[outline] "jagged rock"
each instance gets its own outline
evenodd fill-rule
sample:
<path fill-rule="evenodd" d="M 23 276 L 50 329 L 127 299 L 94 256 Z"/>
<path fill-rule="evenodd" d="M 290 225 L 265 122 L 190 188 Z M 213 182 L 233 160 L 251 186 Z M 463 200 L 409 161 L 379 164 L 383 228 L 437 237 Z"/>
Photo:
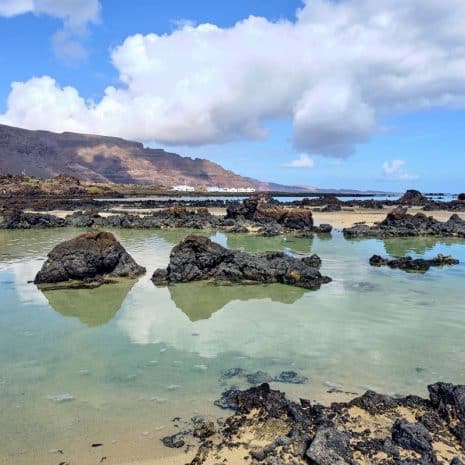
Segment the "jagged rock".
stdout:
<path fill-rule="evenodd" d="M 342 208 L 340 204 L 329 204 L 327 205 L 320 210 L 323 212 L 337 212 L 342 210 Z"/>
<path fill-rule="evenodd" d="M 283 233 L 283 229 L 278 223 L 274 222 L 271 222 L 266 224 L 258 230 L 258 234 L 259 234 L 264 237 L 272 237 L 277 236 Z"/>
<path fill-rule="evenodd" d="M 220 398 L 214 401 L 214 405 L 222 409 L 238 410 L 239 406 L 238 400 L 238 396 L 241 391 L 235 387 L 231 387 L 222 393 Z"/>
<path fill-rule="evenodd" d="M 465 193 L 460 193 L 459 195 L 458 193 L 457 200 L 460 201 L 465 201 Z"/>
<path fill-rule="evenodd" d="M 78 211 L 74 212 L 70 215 L 66 216 L 65 220 L 67 225 L 73 227 L 84 227 L 103 226 L 106 221 L 106 219 L 100 215 L 97 210 L 93 211 Z"/>
<path fill-rule="evenodd" d="M 213 422 L 211 421 L 202 420 L 195 423 L 194 428 L 193 435 L 198 438 L 203 439 L 207 438 L 215 434 L 215 427 Z"/>
<path fill-rule="evenodd" d="M 67 224 L 71 226 L 102 227 L 112 227 L 130 229 L 142 229 L 179 228 L 208 229 L 218 227 L 221 223 L 220 219 L 209 213 L 207 208 L 198 208 L 196 211 L 175 205 L 143 216 L 129 214 L 119 215 L 112 215 L 104 217 L 95 212 L 76 212 L 66 217 Z"/>
<path fill-rule="evenodd" d="M 57 227 L 61 227 L 65 226 L 65 221 L 62 219 L 52 215 L 35 213 L 26 213 L 21 210 L 15 209 L 3 209 L 0 213 L 0 229 L 31 229 L 35 228 L 40 229 Z"/>
<path fill-rule="evenodd" d="M 226 219 L 236 219 L 240 218 L 248 220 L 254 220 L 254 217 L 258 209 L 263 207 L 269 205 L 271 201 L 270 197 L 262 194 L 263 195 L 256 195 L 246 199 L 245 198 L 242 202 L 229 204 L 227 208 Z"/>
<path fill-rule="evenodd" d="M 349 465 L 351 461 L 350 458 L 348 444 L 349 446 L 349 439 L 348 435 L 332 427 L 320 427 L 317 432 L 311 444 L 306 453 L 306 457 L 310 460 L 310 463 L 317 465 Z"/>
<path fill-rule="evenodd" d="M 227 249 L 205 237 L 191 235 L 172 249 L 168 268 L 156 270 L 151 279 L 156 284 L 165 284 L 203 280 L 213 280 L 219 282 L 244 282 L 267 283 L 279 283 L 312 289 L 319 288 L 321 284 L 330 282 L 331 278 L 324 276 L 314 267 L 310 266 L 300 259 L 292 257 L 281 252 L 271 252 L 261 255 L 256 255 Z"/>
<path fill-rule="evenodd" d="M 393 259 L 388 258 L 384 258 L 378 255 L 373 255 L 369 261 L 370 265 L 375 267 L 388 266 L 393 269 L 399 269 L 412 272 L 426 272 L 431 267 L 438 267 L 455 265 L 459 263 L 459 261 L 450 256 L 446 256 L 439 254 L 434 259 L 414 259 L 410 256 Z"/>
<path fill-rule="evenodd" d="M 43 264 L 42 268 L 36 276 L 34 281 L 36 284 L 57 283 L 73 280 L 99 279 L 106 276 L 115 277 L 128 277 L 133 278 L 145 273 L 145 268 L 138 265 L 111 233 L 107 232 L 89 232 L 57 245 L 48 255 L 47 261 Z"/>
<path fill-rule="evenodd" d="M 465 385 L 454 385 L 447 383 L 440 382 L 428 386 L 431 402 L 441 415 L 447 419 L 452 418 L 458 418 L 460 421 L 465 423 Z"/>
<path fill-rule="evenodd" d="M 219 422 L 215 434 L 215 442 L 207 437 L 201 440 L 198 453 L 190 465 L 226 462 L 232 451 L 242 452 L 241 448 L 247 443 L 250 448 L 248 454 L 252 464 L 276 465 L 308 463 L 312 465 L 352 465 L 359 464 L 396 465 L 437 465 L 446 463 L 446 456 L 451 465 L 461 465 L 465 456 L 465 447 L 457 441 L 454 429 L 462 423 L 458 422 L 457 407 L 461 405 L 461 397 L 464 386 L 456 386 L 440 383 L 431 386 L 432 401 L 415 396 L 394 398 L 369 391 L 363 396 L 348 402 L 333 403 L 326 407 L 302 398 L 299 403 L 287 399 L 282 392 L 270 389 L 268 383 L 242 391 L 233 388 L 224 393 L 221 401 L 215 404 L 221 407 L 234 409 L 235 413 L 224 421 Z M 447 405 L 447 417 L 439 417 L 437 408 Z M 434 424 L 428 430 L 423 423 L 427 415 Z M 362 415 L 356 407 L 368 410 L 369 415 Z M 417 422 L 408 422 L 405 418 L 415 418 Z M 442 454 L 442 450 L 447 451 L 447 455 Z"/>
<path fill-rule="evenodd" d="M 420 193 L 422 192 L 412 189 L 406 191 L 403 196 L 398 199 L 398 203 L 402 205 L 411 205 L 413 206 L 424 205 L 430 201 Z"/>
<path fill-rule="evenodd" d="M 309 266 L 316 268 L 318 268 L 321 266 L 322 262 L 321 258 L 316 254 L 313 254 L 310 256 L 302 258 L 302 262 Z"/>
<path fill-rule="evenodd" d="M 437 220 L 432 217 L 428 217 L 422 213 L 418 213 L 414 215 L 408 214 L 405 208 L 400 207 L 389 213 L 383 221 L 370 227 L 364 224 L 357 224 L 349 228 L 342 229 L 346 238 L 369 237 L 402 237 L 425 236 L 442 236 L 465 237 L 465 221 L 460 218 L 457 214 L 453 214 L 448 221 L 442 222 Z"/>
<path fill-rule="evenodd" d="M 403 448 L 413 450 L 420 453 L 430 452 L 432 449 L 432 440 L 430 434 L 423 424 L 419 423 L 410 423 L 403 419 L 397 419 L 392 428 L 392 437 L 393 441 Z"/>
<path fill-rule="evenodd" d="M 318 226 L 314 226 L 312 230 L 316 233 L 327 234 L 331 233 L 332 229 L 332 225 L 323 223 Z"/>
<path fill-rule="evenodd" d="M 232 204 L 227 207 L 226 219 L 244 219 L 260 225 L 266 225 L 270 223 L 278 224 L 284 228 L 290 230 L 311 230 L 313 227 L 313 219 L 311 210 L 304 208 L 285 208 L 274 204 L 268 196 L 260 195 L 245 199 L 242 203 L 236 204 Z"/>
<path fill-rule="evenodd" d="M 370 390 L 365 392 L 365 394 L 350 401 L 349 405 L 358 407 L 363 409 L 373 415 L 379 412 L 395 408 L 398 404 L 398 402 L 390 396 L 379 394 Z"/>

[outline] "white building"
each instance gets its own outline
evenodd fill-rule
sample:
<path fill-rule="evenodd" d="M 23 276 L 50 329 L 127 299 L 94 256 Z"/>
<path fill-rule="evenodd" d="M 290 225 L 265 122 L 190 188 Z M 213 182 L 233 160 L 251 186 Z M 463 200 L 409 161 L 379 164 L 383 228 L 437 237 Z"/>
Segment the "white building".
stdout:
<path fill-rule="evenodd" d="M 248 187 L 250 188 L 241 187 L 237 188 L 233 187 L 228 187 L 210 186 L 212 187 L 207 187 L 207 192 L 224 193 L 251 193 L 255 192 L 255 188 Z"/>
<path fill-rule="evenodd" d="M 185 192 L 192 192 L 195 190 L 194 187 L 193 187 L 186 185 L 175 185 L 177 186 L 172 186 L 171 189 L 172 191 Z"/>

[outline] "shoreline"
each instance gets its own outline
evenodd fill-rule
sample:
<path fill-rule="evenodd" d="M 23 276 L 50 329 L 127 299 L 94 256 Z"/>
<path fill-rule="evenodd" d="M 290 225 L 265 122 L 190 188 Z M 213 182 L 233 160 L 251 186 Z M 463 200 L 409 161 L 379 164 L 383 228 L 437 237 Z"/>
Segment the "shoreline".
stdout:
<path fill-rule="evenodd" d="M 131 462 L 121 462 L 116 465 L 180 465 L 185 462 L 194 465 L 214 465 L 218 463 L 234 465 L 261 464 L 288 464 L 303 465 L 309 463 L 320 465 L 340 464 L 377 465 L 399 464 L 446 465 L 462 465 L 465 458 L 465 386 L 455 385 L 440 382 L 428 386 L 429 398 L 413 396 L 393 397 L 370 391 L 344 402 L 335 402 L 325 405 L 303 399 L 291 401 L 284 392 L 271 389 L 267 383 L 241 391 L 226 391 L 221 399 L 232 412 L 222 423 L 202 419 L 193 421 L 189 431 L 173 434 L 176 441 L 195 437 L 199 443 L 190 453 Z"/>
<path fill-rule="evenodd" d="M 360 208 L 331 212 L 326 212 L 311 210 L 314 221 L 316 225 L 325 224 L 330 224 L 337 229 L 341 229 L 352 226 L 357 223 L 363 222 L 371 226 L 385 218 L 387 214 L 393 211 L 395 207 L 389 207 L 382 209 L 370 209 Z M 69 210 L 59 210 L 42 211 L 40 210 L 25 210 L 26 213 L 32 213 L 42 215 L 48 214 L 63 219 L 67 216 L 80 211 L 79 209 Z M 431 216 L 438 221 L 447 221 L 453 213 L 447 210 L 434 210 L 427 212 L 427 216 Z M 124 210 L 126 214 L 132 214 L 142 216 L 158 211 L 162 211 L 162 208 L 148 209 L 150 208 L 140 209 L 129 208 Z M 226 213 L 226 209 L 222 208 L 214 207 L 208 209 L 210 214 L 216 217 L 223 217 Z M 123 211 L 120 207 L 115 211 L 100 211 L 99 215 L 105 218 L 119 214 Z M 409 214 L 423 213 L 420 207 L 413 207 L 408 209 Z M 457 215 L 465 221 L 465 212 L 458 212 Z M 195 211 L 195 208 L 190 208 L 189 211 Z"/>

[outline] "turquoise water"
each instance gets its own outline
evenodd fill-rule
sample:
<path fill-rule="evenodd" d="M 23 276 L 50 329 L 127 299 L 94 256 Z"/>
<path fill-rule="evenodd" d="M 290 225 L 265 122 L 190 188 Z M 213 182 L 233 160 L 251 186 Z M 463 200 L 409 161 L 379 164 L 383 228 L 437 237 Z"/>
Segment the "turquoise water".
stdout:
<path fill-rule="evenodd" d="M 340 233 L 315 239 L 286 237 L 264 238 L 245 235 L 209 234 L 213 239 L 228 247 L 250 251 L 283 250 L 299 255 L 318 253 L 323 259 L 322 272 L 334 279 L 317 292 L 279 285 L 259 286 L 216 286 L 202 282 L 156 288 L 149 279 L 153 269 L 167 264 L 170 249 L 190 231 L 113 231 L 137 261 L 150 271 L 141 280 L 96 289 L 40 292 L 31 282 L 50 248 L 80 231 L 71 229 L 37 231 L 0 231 L 0 463 L 19 465 L 57 464 L 65 459 L 75 463 L 98 463 L 101 453 L 108 457 L 105 463 L 122 463 L 172 453 L 161 447 L 158 438 L 174 431 L 171 419 L 176 416 L 189 417 L 199 412 L 214 416 L 225 415 L 211 404 L 228 385 L 248 386 L 244 378 L 222 379 L 224 370 L 238 366 L 249 372 L 263 370 L 274 376 L 284 370 L 293 370 L 310 378 L 306 385 L 273 384 L 291 395 L 326 401 L 337 400 L 345 395 L 327 393 L 331 387 L 360 394 L 369 387 L 390 394 L 425 393 L 425 384 L 439 380 L 465 384 L 465 303 L 463 297 L 465 270 L 465 242 L 457 240 L 405 239 L 346 241 Z M 373 253 L 400 255 L 433 256 L 439 252 L 453 255 L 461 260 L 460 266 L 429 271 L 423 275 L 370 267 L 367 260 Z M 104 443 L 103 448 L 90 448 L 93 442 Z"/>

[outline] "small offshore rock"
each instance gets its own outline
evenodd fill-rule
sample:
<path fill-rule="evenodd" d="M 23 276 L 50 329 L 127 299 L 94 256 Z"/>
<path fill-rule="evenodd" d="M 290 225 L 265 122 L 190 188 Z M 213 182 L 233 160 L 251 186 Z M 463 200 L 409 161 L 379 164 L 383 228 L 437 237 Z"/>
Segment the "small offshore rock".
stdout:
<path fill-rule="evenodd" d="M 106 232 L 88 232 L 80 235 L 73 239 L 64 242 L 58 245 L 48 254 L 48 258 L 34 279 L 35 284 L 58 283 L 73 280 L 82 280 L 100 278 L 105 276 L 133 278 L 145 273 L 145 268 L 139 266 L 116 239 L 112 233 Z"/>
<path fill-rule="evenodd" d="M 184 446 L 185 442 L 180 433 L 178 433 L 173 435 L 164 437 L 160 440 L 166 447 L 171 448 L 180 448 Z"/>
<path fill-rule="evenodd" d="M 151 278 L 156 285 L 203 280 L 213 280 L 217 282 L 234 282 L 279 283 L 311 289 L 317 289 L 323 284 L 330 282 L 331 278 L 324 276 L 314 267 L 309 265 L 302 260 L 288 255 L 282 252 L 268 252 L 264 254 L 256 255 L 234 250 L 229 250 L 205 237 L 201 236 L 190 235 L 172 249 L 167 269 L 156 270 Z"/>
<path fill-rule="evenodd" d="M 307 382 L 308 378 L 293 371 L 282 371 L 278 376 L 273 379 L 273 381 L 282 383 L 297 384 L 303 384 Z"/>
<path fill-rule="evenodd" d="M 385 258 L 378 255 L 373 255 L 369 261 L 370 265 L 376 267 L 387 266 L 393 269 L 400 269 L 404 271 L 409 271 L 424 272 L 428 271 L 430 267 L 435 267 L 450 266 L 459 264 L 460 261 L 450 256 L 445 256 L 439 253 L 434 259 L 414 259 L 410 256 L 393 259 Z"/>
<path fill-rule="evenodd" d="M 250 373 L 246 375 L 246 379 L 249 384 L 256 385 L 270 382 L 274 379 L 267 373 L 259 370 L 259 371 L 252 373 Z"/>
<path fill-rule="evenodd" d="M 229 378 L 245 375 L 244 374 L 244 370 L 241 368 L 231 368 L 222 373 L 222 378 L 230 379 Z"/>

